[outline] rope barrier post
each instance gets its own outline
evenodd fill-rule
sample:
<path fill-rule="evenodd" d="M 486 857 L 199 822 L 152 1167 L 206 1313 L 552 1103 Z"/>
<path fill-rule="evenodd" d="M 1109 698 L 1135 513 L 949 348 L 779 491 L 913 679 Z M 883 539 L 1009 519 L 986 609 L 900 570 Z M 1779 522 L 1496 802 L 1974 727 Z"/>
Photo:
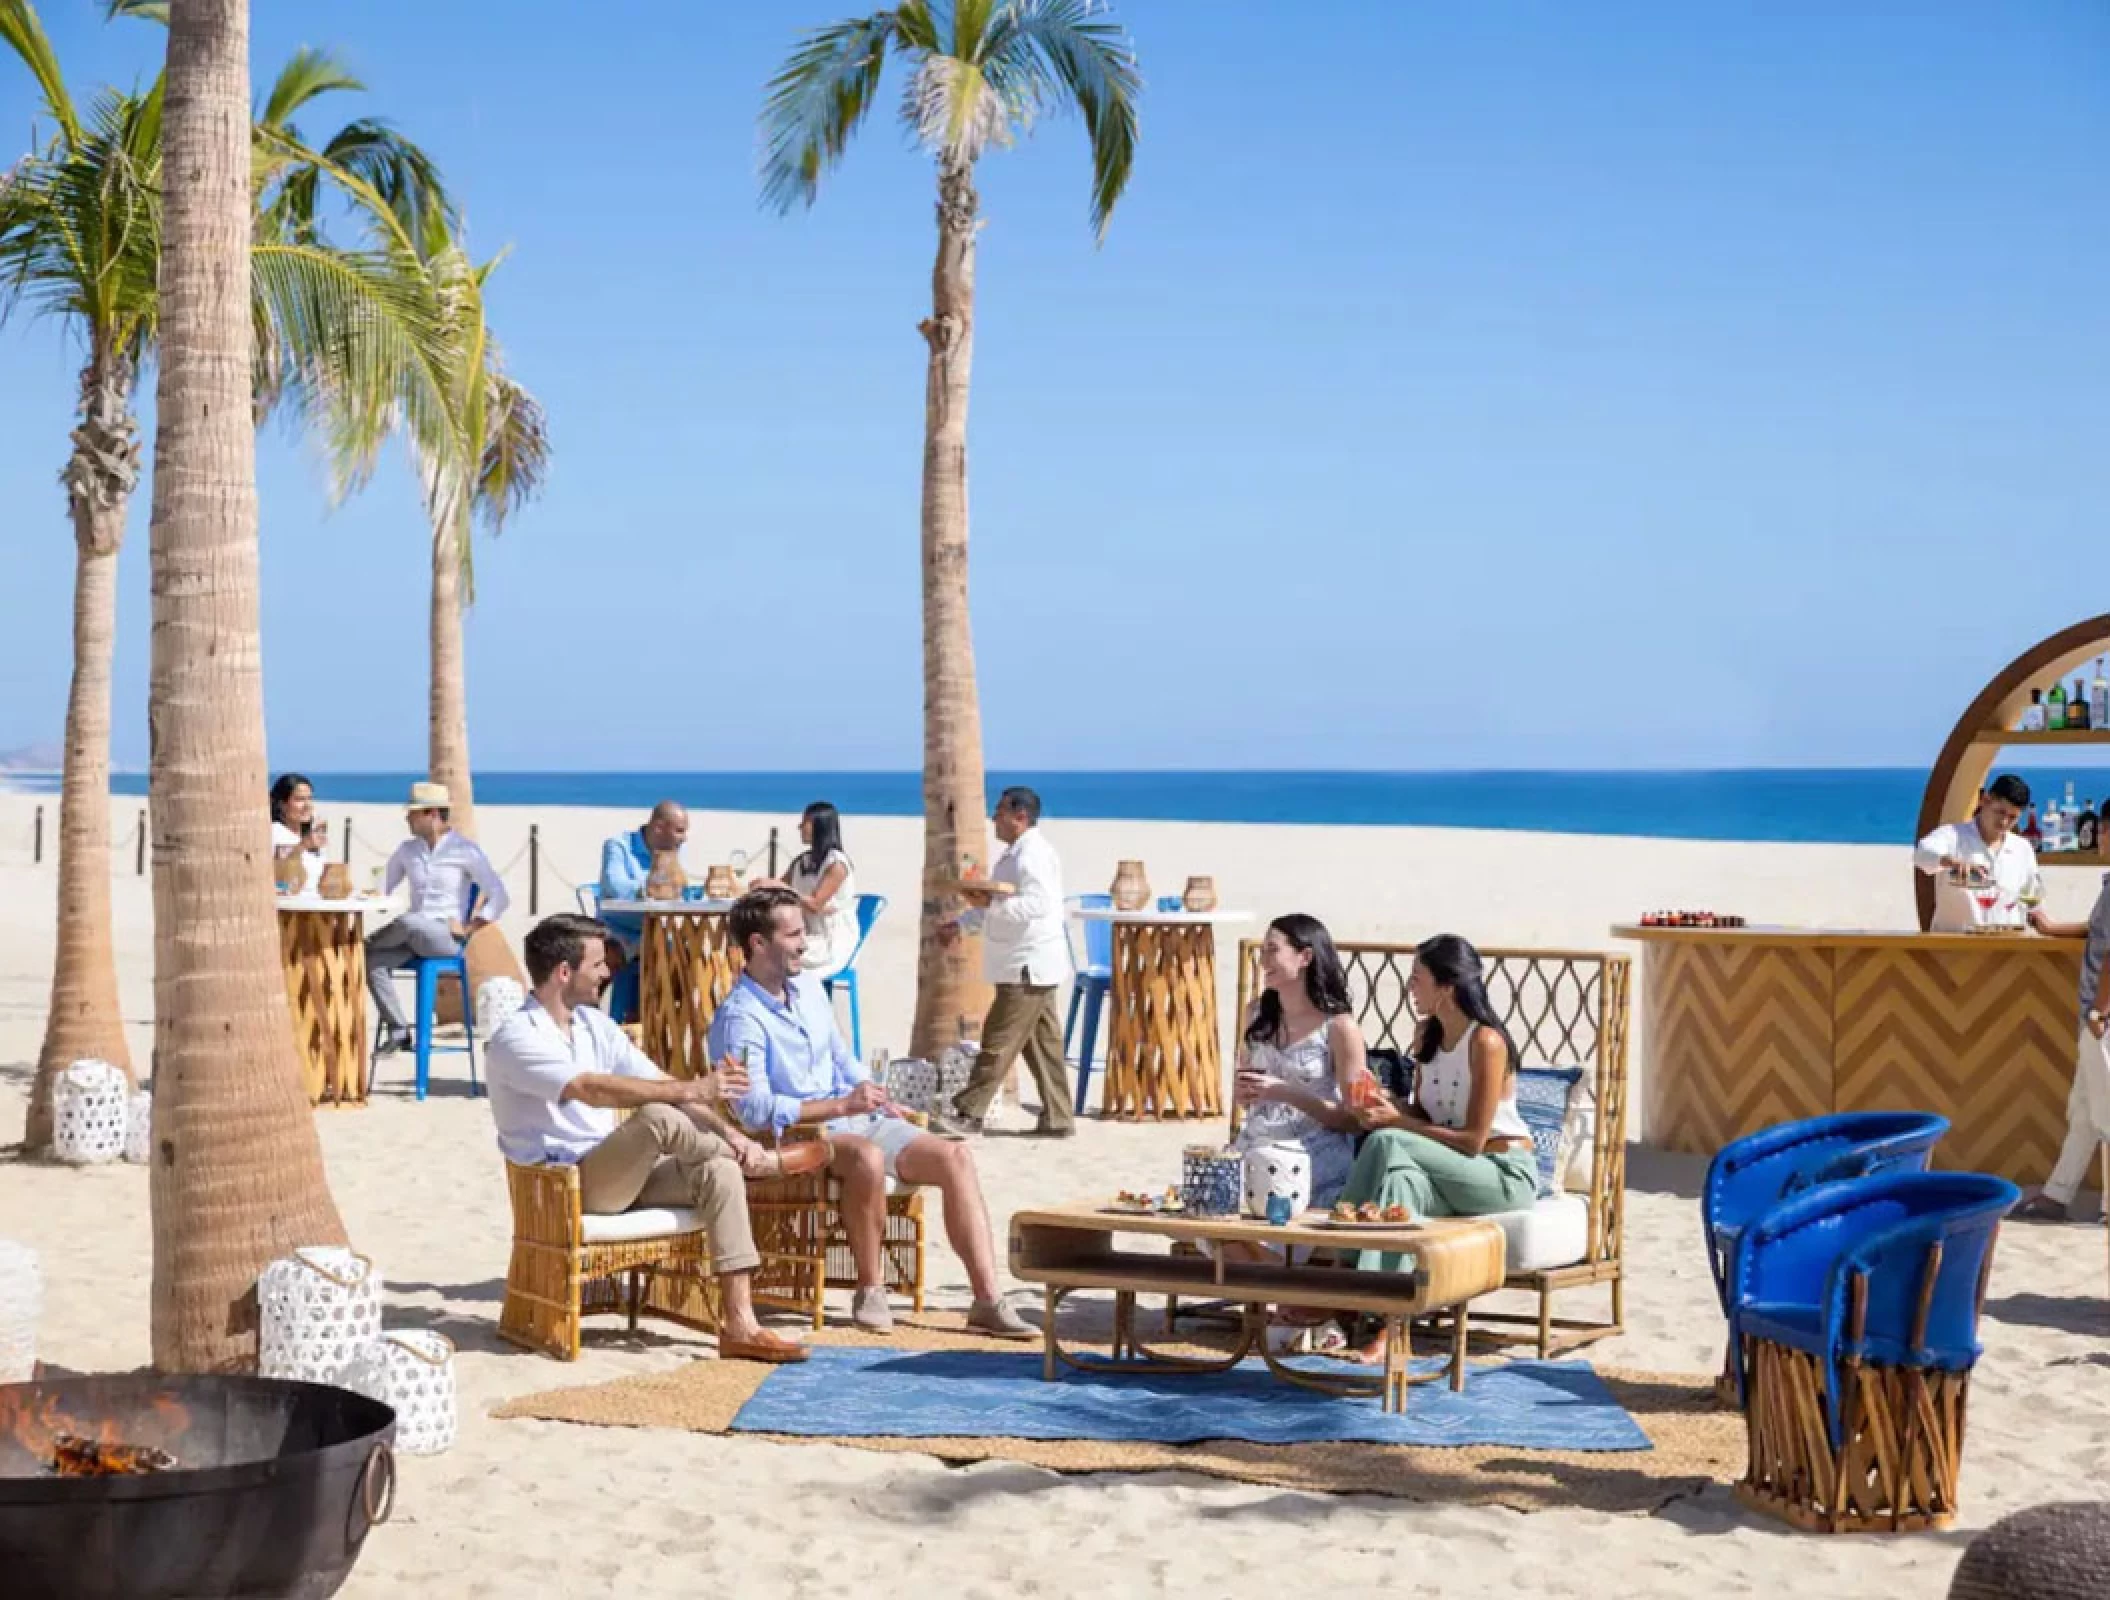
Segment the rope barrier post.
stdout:
<path fill-rule="evenodd" d="M 348 815 L 344 820 L 343 827 L 343 837 L 342 856 L 344 864 L 349 866 L 351 862 L 353 821 Z"/>
<path fill-rule="evenodd" d="M 41 864 L 44 830 L 44 809 L 42 805 L 35 807 L 34 828 L 33 863 Z"/>
<path fill-rule="evenodd" d="M 147 844 L 147 812 L 142 808 L 138 815 L 136 861 L 136 875 L 143 877 L 145 873 Z"/>
<path fill-rule="evenodd" d="M 528 899 L 529 916 L 539 915 L 539 824 L 530 824 L 528 844 L 530 876 Z"/>
<path fill-rule="evenodd" d="M 774 878 L 778 872 L 778 827 L 772 826 L 769 835 L 768 849 L 769 875 Z"/>

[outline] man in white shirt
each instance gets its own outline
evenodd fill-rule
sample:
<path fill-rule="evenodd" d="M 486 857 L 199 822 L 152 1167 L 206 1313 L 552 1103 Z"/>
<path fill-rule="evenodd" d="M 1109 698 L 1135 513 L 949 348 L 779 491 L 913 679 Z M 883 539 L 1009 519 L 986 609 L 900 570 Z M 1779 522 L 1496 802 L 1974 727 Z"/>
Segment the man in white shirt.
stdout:
<path fill-rule="evenodd" d="M 451 830 L 449 822 L 449 794 L 444 784 L 414 783 L 406 811 L 410 837 L 389 857 L 382 890 L 392 894 L 400 882 L 410 884 L 409 910 L 372 933 L 365 942 L 369 988 L 382 1018 L 375 1052 L 379 1056 L 402 1048 L 409 1042 L 410 1029 L 392 974 L 421 958 L 450 956 L 460 951 L 476 927 L 498 920 L 509 904 L 508 892 L 478 845 Z M 472 888 L 478 895 L 472 913 L 469 903 Z"/>
<path fill-rule="evenodd" d="M 523 947 L 533 995 L 487 1041 L 489 1097 L 501 1151 L 513 1163 L 577 1165 L 583 1211 L 600 1216 L 639 1207 L 692 1207 L 702 1222 L 720 1291 L 719 1354 L 723 1358 L 779 1363 L 806 1360 L 806 1347 L 763 1329 L 754 1313 L 750 1279 L 760 1260 L 749 1223 L 745 1181 L 812 1173 L 829 1160 L 829 1144 L 819 1141 L 770 1152 L 732 1126 L 721 1110 L 750 1089 L 744 1068 L 730 1060 L 719 1071 L 686 1081 L 667 1077 L 592 1003 L 606 977 L 606 927 L 593 919 L 567 914 L 547 918 L 529 932 Z"/>
<path fill-rule="evenodd" d="M 1011 892 L 974 890 L 964 892 L 982 925 L 985 977 L 996 987 L 995 999 L 982 1025 L 981 1048 L 968 1084 L 954 1097 L 951 1116 L 939 1115 L 932 1123 L 943 1131 L 980 1133 L 990 1104 L 1021 1051 L 1039 1092 L 1041 1111 L 1036 1134 L 1067 1138 L 1075 1133 L 1071 1086 L 1056 1005 L 1058 987 L 1070 973 L 1060 862 L 1053 847 L 1038 828 L 1042 802 L 1032 789 L 1013 786 L 1000 795 L 993 817 L 994 832 L 1005 847 L 990 872 L 991 883 L 1011 886 Z"/>
<path fill-rule="evenodd" d="M 1997 918 L 2014 921 L 2021 896 L 2039 870 L 2035 852 L 2029 841 L 2012 831 L 2032 799 L 2027 783 L 2015 774 L 2004 774 L 1985 788 L 1971 820 L 1939 826 L 1916 846 L 1913 859 L 1917 870 L 1934 878 L 1936 899 L 1932 931 L 1961 932 Z M 1995 895 L 1992 907 L 1980 906 L 1978 892 Z"/>

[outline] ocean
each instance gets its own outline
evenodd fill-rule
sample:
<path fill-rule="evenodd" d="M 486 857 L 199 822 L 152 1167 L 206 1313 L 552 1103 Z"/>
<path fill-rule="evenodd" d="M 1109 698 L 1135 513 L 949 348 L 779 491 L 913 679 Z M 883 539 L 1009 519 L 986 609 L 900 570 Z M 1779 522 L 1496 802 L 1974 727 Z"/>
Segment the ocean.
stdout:
<path fill-rule="evenodd" d="M 1050 817 L 1296 824 L 1441 826 L 1718 840 L 1892 844 L 1911 840 L 1926 777 L 1924 770 L 1868 768 L 1677 771 L 1241 772 L 999 772 L 989 775 L 990 796 L 1011 782 L 1036 788 Z M 913 772 L 599 773 L 479 771 L 475 798 L 486 805 L 643 809 L 665 796 L 697 809 L 778 813 L 792 819 L 810 801 L 827 799 L 849 815 L 915 816 L 921 813 L 920 774 Z M 419 773 L 311 773 L 321 803 L 398 801 Z M 2110 795 L 2110 768 L 2077 766 L 2063 771 L 2020 769 L 2042 798 L 2074 779 L 2082 799 Z M 112 778 L 116 792 L 144 795 L 146 775 L 128 772 Z M 57 786 L 51 779 L 23 779 L 24 787 Z"/>

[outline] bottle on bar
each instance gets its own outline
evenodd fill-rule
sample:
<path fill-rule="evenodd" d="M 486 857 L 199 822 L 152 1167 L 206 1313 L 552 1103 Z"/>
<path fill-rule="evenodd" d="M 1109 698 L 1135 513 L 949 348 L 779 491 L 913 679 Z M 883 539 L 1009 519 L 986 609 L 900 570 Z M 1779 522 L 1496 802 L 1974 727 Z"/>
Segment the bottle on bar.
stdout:
<path fill-rule="evenodd" d="M 2069 730 L 2085 730 L 2090 727 L 2089 704 L 2085 691 L 2084 680 L 2077 677 L 2066 710 L 2066 725 Z"/>
<path fill-rule="evenodd" d="M 2105 658 L 2098 656 L 2091 688 L 2090 708 L 2091 712 L 2091 726 L 2099 730 L 2110 729 L 2110 679 L 2105 676 Z"/>
<path fill-rule="evenodd" d="M 2062 731 L 2067 727 L 2065 690 L 2061 682 L 2055 681 L 2046 698 L 2046 726 L 2049 731 Z"/>
<path fill-rule="evenodd" d="M 2043 835 L 2036 806 L 2032 804 L 2026 808 L 2018 830 L 2021 835 L 2035 850 L 2043 849 Z"/>
<path fill-rule="evenodd" d="M 2030 692 L 2030 704 L 2024 709 L 2019 726 L 2021 731 L 2031 732 L 2044 730 L 2046 726 L 2046 716 L 2042 690 L 2033 688 Z"/>
<path fill-rule="evenodd" d="M 2085 854 L 2095 854 L 2099 847 L 2099 830 L 2100 820 L 2091 798 L 2084 802 L 2076 827 L 2075 849 Z"/>

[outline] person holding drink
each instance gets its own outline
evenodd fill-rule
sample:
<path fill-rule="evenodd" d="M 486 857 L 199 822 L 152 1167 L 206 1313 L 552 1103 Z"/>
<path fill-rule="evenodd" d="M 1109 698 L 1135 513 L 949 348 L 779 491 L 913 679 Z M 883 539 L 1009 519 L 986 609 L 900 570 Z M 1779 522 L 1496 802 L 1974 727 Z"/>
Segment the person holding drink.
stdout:
<path fill-rule="evenodd" d="M 1232 1146 L 1241 1152 L 1269 1144 L 1298 1144 L 1311 1159 L 1312 1205 L 1330 1208 L 1354 1166 L 1358 1103 L 1374 1097 L 1377 1083 L 1367 1068 L 1365 1043 L 1353 1018 L 1343 966 L 1327 927 L 1312 916 L 1294 912 L 1272 921 L 1258 952 L 1261 993 L 1248 1012 L 1237 1060 L 1234 1099 L 1245 1117 Z"/>
<path fill-rule="evenodd" d="M 304 775 L 289 772 L 281 775 L 273 784 L 270 792 L 271 830 L 274 861 L 298 855 L 305 870 L 297 892 L 315 892 L 326 862 L 327 824 L 315 817 L 312 783 Z"/>
<path fill-rule="evenodd" d="M 2016 774 L 2002 774 L 1983 791 L 1971 819 L 1938 827 L 1914 847 L 1914 867 L 1935 880 L 1935 907 L 1930 930 L 1951 933 L 2014 919 L 2010 909 L 2031 898 L 2039 867 L 2033 846 L 2014 829 L 2032 800 L 2028 784 Z"/>

